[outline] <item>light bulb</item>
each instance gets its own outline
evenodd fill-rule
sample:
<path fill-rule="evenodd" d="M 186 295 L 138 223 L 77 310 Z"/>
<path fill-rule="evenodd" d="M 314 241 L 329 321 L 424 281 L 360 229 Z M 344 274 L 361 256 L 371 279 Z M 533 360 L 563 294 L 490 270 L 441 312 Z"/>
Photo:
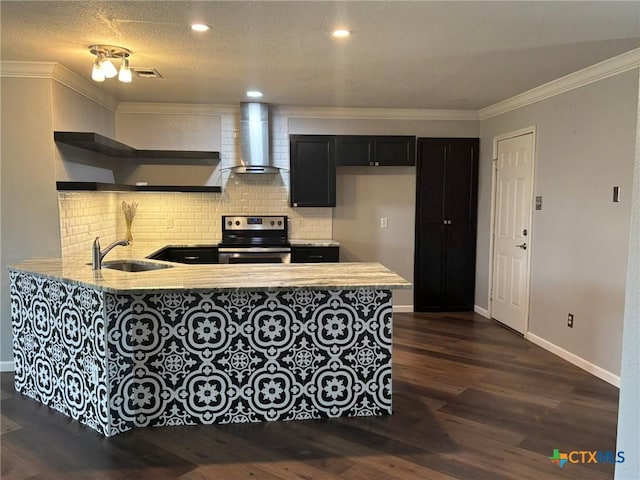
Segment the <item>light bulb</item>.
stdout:
<path fill-rule="evenodd" d="M 191 29 L 196 32 L 204 32 L 210 30 L 211 27 L 209 25 L 203 24 L 191 24 Z"/>
<path fill-rule="evenodd" d="M 132 73 L 130 69 L 128 57 L 123 57 L 119 73 L 118 78 L 120 82 L 128 83 L 132 82 Z"/>
<path fill-rule="evenodd" d="M 97 82 L 103 82 L 105 79 L 105 75 L 103 70 L 97 59 L 96 60 L 93 66 L 91 79 Z"/>
<path fill-rule="evenodd" d="M 104 70 L 104 76 L 107 78 L 111 78 L 115 77 L 118 73 L 117 69 L 115 67 L 108 57 L 102 56 L 102 58 L 100 61 L 100 67 L 101 65 L 103 72 Z"/>
<path fill-rule="evenodd" d="M 352 33 L 348 30 L 344 29 L 337 29 L 332 32 L 332 36 L 336 38 L 346 38 L 350 36 L 351 34 Z"/>

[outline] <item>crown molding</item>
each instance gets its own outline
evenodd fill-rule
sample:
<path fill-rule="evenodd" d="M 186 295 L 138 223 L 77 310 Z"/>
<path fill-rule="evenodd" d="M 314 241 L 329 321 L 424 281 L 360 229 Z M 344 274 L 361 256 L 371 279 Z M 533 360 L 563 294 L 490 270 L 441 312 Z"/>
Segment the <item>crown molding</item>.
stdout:
<path fill-rule="evenodd" d="M 425 109 L 403 109 L 381 108 L 353 108 L 331 107 L 307 107 L 285 106 L 277 106 L 274 110 L 280 115 L 292 118 L 322 118 L 345 119 L 370 119 L 393 120 L 438 120 L 469 121 L 479 121 L 478 112 L 474 110 L 447 110 Z"/>
<path fill-rule="evenodd" d="M 480 121 L 491 118 L 555 96 L 640 67 L 640 47 L 557 79 L 482 109 L 478 111 Z"/>
<path fill-rule="evenodd" d="M 26 62 L 2 61 L 0 64 L 0 77 L 5 78 L 20 78 L 51 79 L 104 107 L 111 111 L 115 111 L 118 102 L 113 97 L 73 72 L 59 63 L 53 62 Z"/>
<path fill-rule="evenodd" d="M 0 77 L 17 78 L 52 78 L 56 63 L 52 62 L 34 62 L 2 61 L 0 63 Z"/>
<path fill-rule="evenodd" d="M 216 116 L 228 114 L 235 115 L 239 114 L 239 105 L 197 104 L 161 103 L 127 102 L 121 102 L 116 109 L 116 114 L 124 114 L 128 113 L 143 114 L 187 115 L 212 115 Z"/>

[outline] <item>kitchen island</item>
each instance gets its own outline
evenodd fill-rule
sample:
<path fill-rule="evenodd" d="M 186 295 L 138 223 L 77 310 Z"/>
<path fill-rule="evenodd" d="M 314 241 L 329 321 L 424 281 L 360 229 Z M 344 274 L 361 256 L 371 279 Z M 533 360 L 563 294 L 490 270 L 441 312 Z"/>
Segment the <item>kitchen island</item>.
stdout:
<path fill-rule="evenodd" d="M 10 267 L 11 297 L 16 390 L 110 437 L 136 427 L 248 422 L 391 414 L 392 289 L 411 288 L 406 280 L 377 263 L 214 265 L 176 265 L 152 271 L 128 272 L 104 268 L 95 272 L 81 258 L 29 260 Z"/>

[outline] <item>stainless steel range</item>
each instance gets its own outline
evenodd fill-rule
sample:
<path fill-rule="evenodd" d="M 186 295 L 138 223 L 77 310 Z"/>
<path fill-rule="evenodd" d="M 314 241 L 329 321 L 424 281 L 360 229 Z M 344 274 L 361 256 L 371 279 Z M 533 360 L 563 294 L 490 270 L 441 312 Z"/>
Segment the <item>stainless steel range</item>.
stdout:
<path fill-rule="evenodd" d="M 288 216 L 222 216 L 222 241 L 218 244 L 219 260 L 220 264 L 243 263 L 290 263 L 291 255 L 291 250 L 288 238 Z"/>

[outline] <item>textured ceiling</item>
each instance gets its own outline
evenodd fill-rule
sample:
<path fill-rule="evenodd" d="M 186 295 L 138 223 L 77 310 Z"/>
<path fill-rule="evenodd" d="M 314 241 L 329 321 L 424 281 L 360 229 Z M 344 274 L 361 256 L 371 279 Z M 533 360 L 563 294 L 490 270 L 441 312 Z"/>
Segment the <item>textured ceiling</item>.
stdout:
<path fill-rule="evenodd" d="M 553 2 L 427 2 L 423 1 L 333 2 L 263 2 L 83 1 L 0 1 L 1 60 L 58 62 L 89 80 L 93 58 L 87 47 L 93 44 L 115 44 L 132 50 L 131 66 L 156 68 L 164 79 L 135 79 L 128 86 L 112 78 L 99 85 L 120 101 L 235 104 L 245 99 L 246 89 L 261 89 L 265 94 L 263 101 L 281 105 L 362 107 L 478 109 L 616 55 L 640 47 L 640 1 Z M 328 33 L 339 25 L 353 31 L 352 38 L 336 42 Z M 188 28 L 194 20 L 211 25 L 211 31 L 198 35 Z"/>

